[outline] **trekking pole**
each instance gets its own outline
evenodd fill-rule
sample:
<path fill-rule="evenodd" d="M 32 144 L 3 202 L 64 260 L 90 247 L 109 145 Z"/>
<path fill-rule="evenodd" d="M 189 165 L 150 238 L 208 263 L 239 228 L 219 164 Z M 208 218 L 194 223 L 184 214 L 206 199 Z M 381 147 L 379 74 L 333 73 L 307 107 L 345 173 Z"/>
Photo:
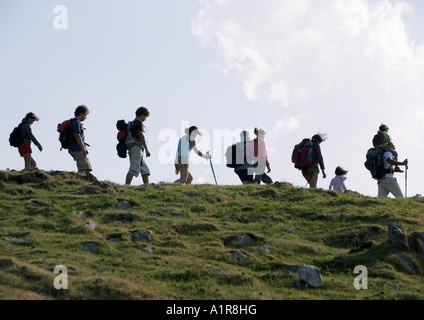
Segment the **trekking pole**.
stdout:
<path fill-rule="evenodd" d="M 209 159 L 210 163 L 210 164 L 214 178 L 216 185 L 218 185 L 217 182 L 214 170 L 211 159 Z M 207 155 L 209 155 L 209 151 L 208 150 Z"/>
<path fill-rule="evenodd" d="M 407 176 L 408 166 L 405 166 L 405 198 L 407 198 Z"/>

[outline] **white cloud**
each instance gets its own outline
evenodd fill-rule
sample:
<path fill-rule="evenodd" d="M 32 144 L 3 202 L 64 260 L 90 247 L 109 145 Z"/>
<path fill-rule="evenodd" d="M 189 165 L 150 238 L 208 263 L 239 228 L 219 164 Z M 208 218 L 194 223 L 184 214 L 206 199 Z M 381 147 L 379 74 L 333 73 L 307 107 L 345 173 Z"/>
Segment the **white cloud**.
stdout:
<path fill-rule="evenodd" d="M 204 8 L 192 23 L 193 32 L 205 44 L 213 44 L 223 59 L 222 66 L 225 74 L 234 73 L 242 78 L 244 91 L 248 99 L 280 103 L 285 106 L 313 99 L 315 95 L 334 89 L 340 81 L 345 83 L 353 74 L 359 81 L 371 72 L 400 77 L 408 81 L 417 79 L 417 65 L 422 73 L 423 48 L 415 46 L 406 33 L 403 17 L 412 12 L 412 8 L 404 2 L 393 5 L 386 1 L 382 1 L 372 4 L 366 0 L 334 0 L 318 1 L 298 0 L 294 1 L 270 0 L 265 1 L 247 0 L 217 1 L 202 1 Z M 363 70 L 358 70 L 358 65 L 364 66 Z"/>

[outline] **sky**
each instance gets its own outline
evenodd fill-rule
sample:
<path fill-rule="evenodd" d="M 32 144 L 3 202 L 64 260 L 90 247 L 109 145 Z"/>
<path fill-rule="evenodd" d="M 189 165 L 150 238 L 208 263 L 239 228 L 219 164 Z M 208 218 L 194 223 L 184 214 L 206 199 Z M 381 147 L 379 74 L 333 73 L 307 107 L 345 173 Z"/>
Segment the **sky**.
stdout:
<path fill-rule="evenodd" d="M 241 130 L 265 129 L 273 181 L 285 181 L 300 187 L 306 187 L 306 181 L 291 162 L 291 153 L 294 145 L 318 132 L 326 133 L 329 139 L 321 144 L 328 178 L 319 177 L 318 187 L 327 189 L 338 165 L 348 170 L 346 185 L 350 189 L 368 196 L 377 196 L 377 184 L 364 167 L 365 155 L 381 123 L 387 124 L 401 161 L 406 158 L 410 161 L 407 179 L 409 196 L 424 193 L 420 181 L 424 178 L 419 163 L 424 150 L 423 110 L 424 54 L 424 4 L 422 0 L 391 1 L 387 0 L 148 0 L 38 0 L 1 0 L 0 5 L 0 102 L 4 122 L 0 129 L 1 170 L 22 170 L 25 162 L 8 142 L 9 134 L 28 112 L 33 112 L 41 119 L 32 126 L 33 132 L 43 147 L 42 153 L 33 145 L 33 156 L 40 170 L 76 171 L 76 165 L 65 149 L 61 151 L 56 130 L 58 123 L 71 118 L 76 107 L 82 103 L 91 110 L 84 124 L 93 173 L 98 179 L 124 184 L 130 160 L 118 158 L 116 151 L 116 122 L 121 119 L 133 121 L 137 107 L 146 106 L 150 112 L 145 133 L 151 155 L 146 161 L 151 171 L 150 182 L 173 182 L 176 178 L 173 163 L 178 141 L 187 126 L 196 125 L 203 134 L 197 145 L 202 152 L 210 151 L 218 185 L 240 185 L 238 178 L 225 164 L 225 149 L 237 140 Z M 215 184 L 210 163 L 192 154 L 190 169 L 196 184 Z M 405 174 L 396 174 L 401 188 L 405 189 Z M 132 185 L 143 184 L 139 177 Z"/>

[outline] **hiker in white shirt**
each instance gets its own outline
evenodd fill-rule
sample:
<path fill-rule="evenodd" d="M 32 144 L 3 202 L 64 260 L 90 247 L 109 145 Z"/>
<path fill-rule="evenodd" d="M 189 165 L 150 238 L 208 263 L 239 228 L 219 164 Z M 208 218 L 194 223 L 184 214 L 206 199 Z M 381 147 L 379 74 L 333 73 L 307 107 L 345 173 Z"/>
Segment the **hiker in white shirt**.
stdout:
<path fill-rule="evenodd" d="M 386 198 L 391 192 L 395 198 L 403 198 L 404 196 L 401 190 L 396 178 L 394 176 L 394 166 L 401 166 L 399 165 L 408 166 L 408 160 L 404 160 L 403 162 L 399 162 L 394 160 L 394 155 L 390 152 L 385 152 L 383 156 L 384 167 L 387 171 L 383 179 L 378 180 L 378 198 Z M 389 147 L 395 151 L 395 146 L 391 143 L 389 143 Z"/>

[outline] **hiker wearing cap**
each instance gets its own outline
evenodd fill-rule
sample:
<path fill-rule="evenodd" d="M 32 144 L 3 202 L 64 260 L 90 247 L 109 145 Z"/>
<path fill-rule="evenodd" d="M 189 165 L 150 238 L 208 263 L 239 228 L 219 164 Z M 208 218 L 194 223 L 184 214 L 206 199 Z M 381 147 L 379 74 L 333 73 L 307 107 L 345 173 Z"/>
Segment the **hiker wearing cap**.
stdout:
<path fill-rule="evenodd" d="M 201 134 L 196 126 L 193 126 L 185 130 L 186 135 L 179 140 L 176 158 L 174 162 L 175 166 L 175 174 L 180 174 L 180 179 L 178 179 L 173 183 L 192 184 L 193 178 L 189 170 L 189 155 L 191 150 L 194 150 L 195 154 L 208 160 L 212 157 L 208 154 L 205 155 L 197 149 L 196 144 L 196 137 Z"/>
<path fill-rule="evenodd" d="M 408 160 L 404 160 L 403 162 L 399 162 L 395 160 L 394 154 L 390 151 L 386 151 L 383 155 L 383 159 L 384 167 L 387 171 L 383 178 L 378 180 L 378 198 L 386 198 L 391 192 L 395 198 L 403 198 L 404 196 L 401 190 L 396 178 L 394 176 L 394 166 L 408 166 Z M 387 146 L 394 151 L 395 147 L 390 141 Z"/>
<path fill-rule="evenodd" d="M 144 135 L 144 122 L 148 118 L 150 114 L 147 108 L 141 107 L 136 110 L 136 117 L 134 121 L 129 124 L 128 130 L 128 134 L 125 142 L 129 151 L 130 167 L 126 177 L 126 185 L 130 185 L 132 181 L 133 177 L 138 177 L 141 172 L 144 185 L 149 183 L 150 171 L 148 167 L 143 158 L 143 154 L 145 151 L 146 157 L 150 157 L 150 155 Z"/>
<path fill-rule="evenodd" d="M 254 132 L 257 137 L 249 143 L 246 150 L 247 160 L 254 166 L 248 170 L 250 175 L 255 175 L 253 182 L 260 184 L 262 180 L 265 184 L 272 184 L 273 182 L 271 178 L 267 175 L 271 170 L 270 164 L 267 157 L 267 148 L 265 140 L 266 131 L 263 129 L 254 128 Z M 265 169 L 267 169 L 267 173 L 265 173 Z"/>
<path fill-rule="evenodd" d="M 75 118 L 71 122 L 70 126 L 71 136 L 71 143 L 68 151 L 76 163 L 78 172 L 82 174 L 88 175 L 92 171 L 92 167 L 90 162 L 87 156 L 88 152 L 86 148 L 85 137 L 84 132 L 85 130 L 82 124 L 82 122 L 86 120 L 89 113 L 89 109 L 84 105 L 79 105 L 76 109 L 74 113 Z"/>
<path fill-rule="evenodd" d="M 320 172 L 319 168 L 321 168 L 323 177 L 325 180 L 326 176 L 324 162 L 320 146 L 321 143 L 326 140 L 326 134 L 316 134 L 311 138 L 312 144 L 312 165 L 305 169 L 302 169 L 302 174 L 309 184 L 311 189 L 317 189 L 318 175 Z"/>
<path fill-rule="evenodd" d="M 335 171 L 336 177 L 333 178 L 330 183 L 329 188 L 331 190 L 344 192 L 348 190 L 347 189 L 345 183 L 346 179 L 348 179 L 344 176 L 349 172 L 345 170 L 342 167 L 338 166 Z"/>
<path fill-rule="evenodd" d="M 21 128 L 21 133 L 24 138 L 22 144 L 18 148 L 20 156 L 24 158 L 25 169 L 34 169 L 37 165 L 35 161 L 32 157 L 31 141 L 35 144 L 41 152 L 43 149 L 41 145 L 35 137 L 32 132 L 31 126 L 35 121 L 39 121 L 39 119 L 34 113 L 30 112 L 23 118 Z"/>

